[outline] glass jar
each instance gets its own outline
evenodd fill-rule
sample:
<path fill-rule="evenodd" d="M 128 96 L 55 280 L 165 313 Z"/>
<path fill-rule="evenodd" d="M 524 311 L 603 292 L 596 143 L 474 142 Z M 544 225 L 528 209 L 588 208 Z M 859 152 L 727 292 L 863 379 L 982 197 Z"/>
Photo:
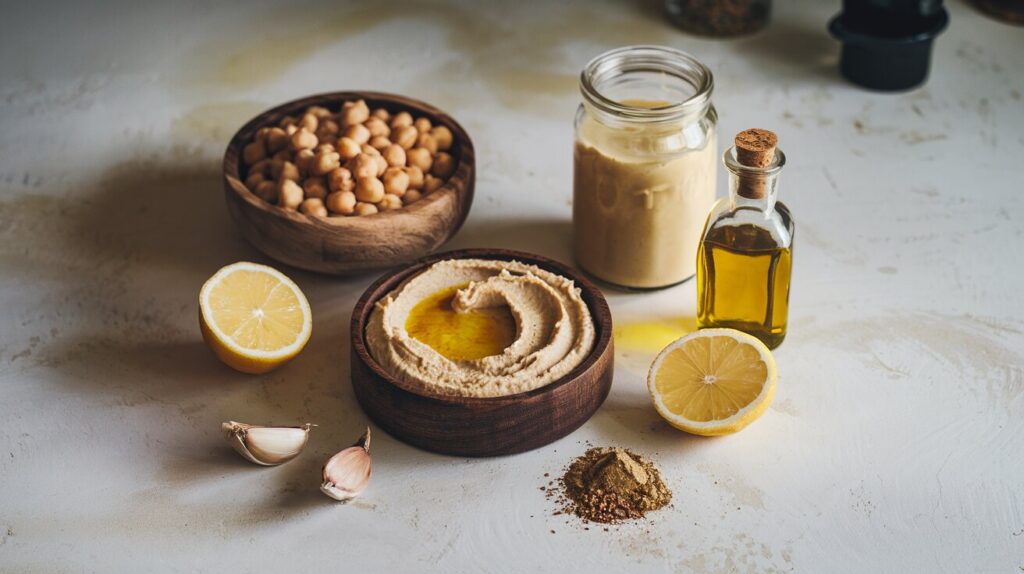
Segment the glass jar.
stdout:
<path fill-rule="evenodd" d="M 609 51 L 592 60 L 581 73 L 580 86 L 583 99 L 575 118 L 573 225 L 575 261 L 590 275 L 613 285 L 638 289 L 664 288 L 684 281 L 696 274 L 696 256 L 703 224 L 714 201 L 716 185 L 716 112 L 710 100 L 714 82 L 710 70 L 689 54 L 671 48 L 655 46 L 630 46 Z"/>
<path fill-rule="evenodd" d="M 760 30 L 768 24 L 771 12 L 771 0 L 666 0 L 665 7 L 669 19 L 682 29 L 693 34 L 714 37 L 727 37 L 751 34 Z"/>
<path fill-rule="evenodd" d="M 973 0 L 974 5 L 987 15 L 1002 22 L 1014 25 L 1024 25 L 1024 3 L 1019 0 Z"/>

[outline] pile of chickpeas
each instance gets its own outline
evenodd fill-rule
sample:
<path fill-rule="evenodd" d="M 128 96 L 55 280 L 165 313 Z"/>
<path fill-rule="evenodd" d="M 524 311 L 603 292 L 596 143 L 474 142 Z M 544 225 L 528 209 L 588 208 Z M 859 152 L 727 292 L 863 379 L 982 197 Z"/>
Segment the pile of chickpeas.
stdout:
<path fill-rule="evenodd" d="M 337 114 L 322 106 L 311 106 L 299 117 L 285 117 L 278 126 L 259 128 L 252 142 L 243 147 L 242 158 L 248 169 L 245 185 L 257 196 L 284 209 L 319 217 L 365 215 L 398 209 L 415 202 L 441 187 L 456 169 L 456 162 L 449 152 L 453 144 L 453 133 L 444 125 L 433 126 L 428 118 L 414 118 L 407 112 L 392 114 L 381 108 L 371 111 L 364 100 L 344 103 Z"/>

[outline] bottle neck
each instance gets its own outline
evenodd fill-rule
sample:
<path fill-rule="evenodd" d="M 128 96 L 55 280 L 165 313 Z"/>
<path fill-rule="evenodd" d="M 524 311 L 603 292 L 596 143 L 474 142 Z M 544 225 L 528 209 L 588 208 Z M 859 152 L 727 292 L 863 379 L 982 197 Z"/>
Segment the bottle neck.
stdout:
<path fill-rule="evenodd" d="M 774 210 L 777 197 L 778 181 L 781 170 L 785 163 L 785 155 L 777 148 L 772 163 L 765 167 L 754 167 L 741 164 L 736 158 L 734 146 L 724 152 L 723 161 L 729 173 L 729 197 L 733 208 L 746 208 L 755 209 L 768 213 Z"/>
<path fill-rule="evenodd" d="M 773 211 L 777 197 L 777 188 L 778 174 L 760 177 L 729 172 L 729 196 L 733 207 L 744 207 L 757 209 L 766 212 Z"/>

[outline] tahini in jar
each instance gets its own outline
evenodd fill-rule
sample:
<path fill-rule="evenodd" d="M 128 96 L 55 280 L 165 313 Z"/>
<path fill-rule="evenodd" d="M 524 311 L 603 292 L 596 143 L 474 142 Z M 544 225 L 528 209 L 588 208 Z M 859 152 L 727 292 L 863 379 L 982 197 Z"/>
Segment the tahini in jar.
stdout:
<path fill-rule="evenodd" d="M 716 113 L 710 99 L 714 83 L 710 70 L 687 53 L 659 46 L 632 46 L 609 51 L 592 60 L 582 72 L 580 83 L 583 99 L 576 116 L 575 129 L 573 227 L 575 259 L 586 272 L 610 284 L 637 289 L 654 289 L 675 285 L 693 276 L 702 226 L 714 199 L 716 182 Z"/>

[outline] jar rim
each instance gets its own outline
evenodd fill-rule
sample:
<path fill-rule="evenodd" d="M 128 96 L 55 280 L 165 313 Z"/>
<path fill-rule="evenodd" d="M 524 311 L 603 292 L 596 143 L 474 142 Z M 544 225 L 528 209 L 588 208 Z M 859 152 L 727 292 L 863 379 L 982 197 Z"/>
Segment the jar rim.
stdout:
<path fill-rule="evenodd" d="M 681 50 L 660 45 L 632 45 L 609 50 L 595 57 L 584 67 L 580 75 L 580 89 L 585 101 L 602 111 L 626 119 L 645 121 L 674 120 L 704 109 L 709 105 L 714 86 L 713 74 L 710 69 L 692 55 Z M 633 72 L 657 72 L 669 74 L 689 84 L 695 92 L 683 101 L 673 102 L 666 106 L 652 107 L 631 106 L 605 96 L 598 87 L 599 83 L 610 76 L 627 74 Z"/>

